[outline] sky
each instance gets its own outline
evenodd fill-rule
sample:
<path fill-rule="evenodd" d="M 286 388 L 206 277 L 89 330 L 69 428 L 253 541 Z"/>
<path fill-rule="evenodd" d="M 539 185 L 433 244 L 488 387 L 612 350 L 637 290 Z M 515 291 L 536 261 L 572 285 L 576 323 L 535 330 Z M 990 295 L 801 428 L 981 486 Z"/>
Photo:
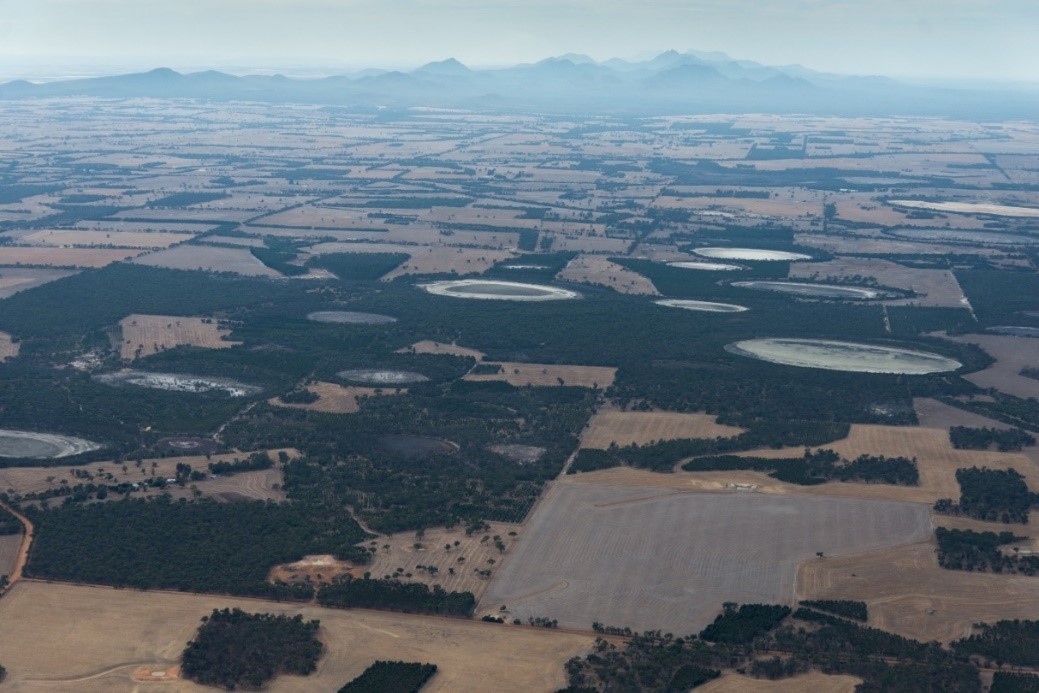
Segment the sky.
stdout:
<path fill-rule="evenodd" d="M 0 0 L 0 66 L 7 76 L 117 72 L 155 68 L 257 70 L 323 74 L 370 67 L 401 69 L 452 56 L 473 67 L 531 62 L 563 53 L 585 53 L 596 59 L 642 57 L 669 49 L 717 51 L 771 65 L 799 64 L 826 72 L 947 80 L 1039 81 L 1039 0 Z"/>

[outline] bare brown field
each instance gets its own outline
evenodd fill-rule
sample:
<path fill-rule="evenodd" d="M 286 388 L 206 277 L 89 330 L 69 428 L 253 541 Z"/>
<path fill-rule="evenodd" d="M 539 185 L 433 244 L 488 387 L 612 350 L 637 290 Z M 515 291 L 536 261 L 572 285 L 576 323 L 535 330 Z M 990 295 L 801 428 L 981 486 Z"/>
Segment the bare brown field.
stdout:
<path fill-rule="evenodd" d="M 969 381 L 983 388 L 992 388 L 1022 398 L 1039 397 L 1039 381 L 1019 374 L 1023 367 L 1039 367 L 1039 339 L 996 335 L 976 335 L 972 334 L 949 338 L 960 343 L 977 345 L 996 359 L 995 363 L 983 370 L 963 376 Z"/>
<path fill-rule="evenodd" d="M 552 248 L 556 251 L 566 250 L 587 253 L 607 253 L 617 255 L 625 255 L 630 244 L 629 240 L 618 238 L 611 238 L 603 236 L 586 236 L 555 234 Z"/>
<path fill-rule="evenodd" d="M 377 230 L 385 228 L 385 220 L 368 218 L 369 209 L 351 209 L 310 206 L 306 206 L 275 213 L 254 221 L 257 224 L 322 229 L 340 229 Z"/>
<path fill-rule="evenodd" d="M 931 428 L 941 428 L 948 429 L 954 426 L 963 426 L 980 428 L 987 427 L 1005 430 L 1013 427 L 1002 422 L 951 406 L 930 398 L 914 398 L 913 404 L 920 426 Z"/>
<path fill-rule="evenodd" d="M 334 383 L 320 381 L 307 384 L 305 389 L 320 396 L 319 399 L 309 404 L 283 402 L 277 397 L 269 399 L 269 403 L 276 406 L 329 413 L 345 414 L 358 412 L 360 408 L 360 399 L 367 397 L 389 396 L 406 393 L 407 389 L 397 388 L 384 388 L 380 389 L 366 387 L 344 386 Z"/>
<path fill-rule="evenodd" d="M 9 675 L 4 685 L 16 691 L 66 690 L 82 693 L 121 690 L 212 691 L 185 680 L 135 686 L 131 677 L 143 665 L 161 670 L 177 663 L 185 643 L 193 637 L 201 618 L 217 608 L 237 607 L 247 611 L 295 615 L 320 620 L 325 652 L 312 676 L 281 676 L 264 688 L 276 693 L 332 691 L 354 678 L 377 659 L 429 662 L 438 665 L 438 673 L 423 690 L 427 692 L 493 690 L 508 691 L 553 691 L 566 685 L 564 661 L 591 650 L 594 639 L 590 636 L 462 620 L 364 611 L 327 609 L 322 607 L 217 596 L 119 590 L 98 587 L 22 582 L 0 601 L 0 621 L 33 625 L 33 638 L 12 627 L 0 630 L 0 646 Z M 39 643 L 61 643 L 54 647 L 41 647 Z"/>
<path fill-rule="evenodd" d="M 797 594 L 800 599 L 853 599 L 867 601 L 871 625 L 923 641 L 936 640 L 947 642 L 968 635 L 974 622 L 1021 618 L 1039 618 L 1039 600 L 1035 599 L 1038 579 L 1034 577 L 945 570 L 938 566 L 933 542 L 924 542 L 860 555 L 807 560 L 798 569 Z"/>
<path fill-rule="evenodd" d="M 818 693 L 853 693 L 862 680 L 849 675 L 827 675 L 816 671 L 789 678 L 773 681 L 754 678 L 734 673 L 728 673 L 698 688 L 702 693 L 802 693 L 809 690 Z"/>
<path fill-rule="evenodd" d="M 879 259 L 842 257 L 831 261 L 819 263 L 791 263 L 789 273 L 789 278 L 813 278 L 821 281 L 830 278 L 844 279 L 857 276 L 875 278 L 879 285 L 913 291 L 919 295 L 904 300 L 887 302 L 892 305 L 906 304 L 928 307 L 944 307 L 963 308 L 967 307 L 966 299 L 953 273 L 948 270 L 933 270 L 912 268 Z"/>
<path fill-rule="evenodd" d="M 14 494 L 24 494 L 44 491 L 59 485 L 64 480 L 73 485 L 81 482 L 74 475 L 73 471 L 83 471 L 96 475 L 106 473 L 112 474 L 115 478 L 108 483 L 139 482 L 155 477 L 171 478 L 175 476 L 177 463 L 189 464 L 195 470 L 206 471 L 208 462 L 231 461 L 245 459 L 250 453 L 234 453 L 214 454 L 208 457 L 201 455 L 145 459 L 139 468 L 135 462 L 119 463 L 110 461 L 93 463 L 86 465 L 70 465 L 47 467 L 14 467 L 0 468 L 0 490 L 12 489 Z M 291 458 L 299 457 L 299 452 L 291 448 L 280 450 L 274 449 L 267 452 L 276 461 L 279 452 L 284 451 Z M 207 484 L 215 483 L 215 478 L 196 482 L 201 490 L 205 490 Z M 231 480 L 244 476 L 240 474 L 227 478 Z"/>
<path fill-rule="evenodd" d="M 160 232 L 101 231 L 68 229 L 70 230 L 41 230 L 22 237 L 22 241 L 33 245 L 50 246 L 112 246 L 120 248 L 160 249 L 193 239 L 195 234 Z"/>
<path fill-rule="evenodd" d="M 620 293 L 638 295 L 659 295 L 658 291 L 649 279 L 616 263 L 611 262 L 604 256 L 579 255 L 568 263 L 555 277 L 559 281 L 589 284 L 604 286 Z"/>
<path fill-rule="evenodd" d="M 792 602 L 797 564 L 821 550 L 828 554 L 851 554 L 924 539 L 931 533 L 928 509 L 921 505 L 878 501 L 747 494 L 682 493 L 660 488 L 618 487 L 572 483 L 568 479 L 552 483 L 526 526 L 526 532 L 480 600 L 481 612 L 505 606 L 512 617 L 543 616 L 558 619 L 562 626 L 586 628 L 595 621 L 641 630 L 658 628 L 676 633 L 696 632 L 712 620 L 724 602 Z"/>
<path fill-rule="evenodd" d="M 0 576 L 10 576 L 16 566 L 23 535 L 21 534 L 8 535 L 0 536 Z"/>
<path fill-rule="evenodd" d="M 231 272 L 247 276 L 281 277 L 280 273 L 266 266 L 258 260 L 245 248 L 231 248 L 195 245 L 183 245 L 142 256 L 135 260 L 136 264 L 187 270 L 204 270 L 216 272 Z M 85 252 L 101 252 L 99 251 L 81 251 Z"/>
<path fill-rule="evenodd" d="M 120 351 L 121 358 L 131 360 L 144 357 L 179 346 L 194 346 L 204 348 L 228 348 L 241 343 L 225 340 L 231 331 L 221 327 L 211 318 L 132 314 L 120 321 L 121 334 Z"/>
<path fill-rule="evenodd" d="M 0 331 L 0 361 L 5 361 L 17 357 L 20 351 L 20 342 L 13 342 L 11 335 Z"/>
<path fill-rule="evenodd" d="M 795 234 L 795 240 L 797 244 L 821 249 L 836 255 L 860 254 L 865 255 L 905 254 L 952 255 L 963 252 L 963 246 L 958 246 L 936 243 L 914 242 L 879 236 L 872 237 L 863 235 L 851 236 L 826 236 L 814 234 Z M 989 257 L 1004 254 L 1002 250 L 972 248 L 971 253 Z"/>
<path fill-rule="evenodd" d="M 26 265 L 41 266 L 99 268 L 115 262 L 131 260 L 141 254 L 142 250 L 122 249 L 27 247 L 22 246 L 2 246 L 0 250 L 0 265 Z"/>
<path fill-rule="evenodd" d="M 398 350 L 398 353 L 440 354 L 470 357 L 480 361 L 484 358 L 485 354 L 475 349 L 460 346 L 456 344 L 448 344 L 437 342 L 430 340 L 424 340 L 402 349 Z"/>
<path fill-rule="evenodd" d="M 7 267 L 0 274 L 0 299 L 6 298 L 16 293 L 60 279 L 77 273 L 76 271 L 67 270 Z"/>
<path fill-rule="evenodd" d="M 474 381 L 503 381 L 517 387 L 528 386 L 571 386 L 595 388 L 605 388 L 613 384 L 617 368 L 607 367 L 501 362 L 502 372 L 494 374 L 468 374 L 462 379 Z"/>
<path fill-rule="evenodd" d="M 653 412 L 621 411 L 603 408 L 599 410 L 589 422 L 581 437 L 581 448 L 606 449 L 613 443 L 619 446 L 634 445 L 645 445 L 661 441 L 681 439 L 728 437 L 739 435 L 745 429 L 718 424 L 714 415 L 657 411 Z"/>

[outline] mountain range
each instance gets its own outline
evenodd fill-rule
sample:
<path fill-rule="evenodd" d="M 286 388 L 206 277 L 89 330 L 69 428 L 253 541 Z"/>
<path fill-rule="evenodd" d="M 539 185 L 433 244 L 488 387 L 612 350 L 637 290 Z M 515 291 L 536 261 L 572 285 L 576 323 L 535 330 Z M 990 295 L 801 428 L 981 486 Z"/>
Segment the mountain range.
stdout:
<path fill-rule="evenodd" d="M 471 69 L 455 59 L 433 62 L 408 72 L 371 70 L 316 79 L 291 79 L 281 75 L 238 76 L 212 70 L 184 74 L 164 67 L 141 73 L 41 83 L 18 80 L 0 85 L 0 100 L 80 96 L 107 98 L 179 98 L 227 101 L 293 102 L 340 106 L 358 109 L 454 108 L 491 111 L 532 111 L 568 114 L 657 115 L 687 113 L 799 113 L 825 115 L 890 115 L 960 117 L 971 119 L 1033 117 L 1039 112 L 1039 92 L 1007 89 L 960 89 L 913 85 L 882 77 L 833 75 L 797 66 L 769 66 L 716 53 L 668 51 L 646 61 L 615 59 L 599 62 L 585 55 L 573 54 L 505 68 Z"/>

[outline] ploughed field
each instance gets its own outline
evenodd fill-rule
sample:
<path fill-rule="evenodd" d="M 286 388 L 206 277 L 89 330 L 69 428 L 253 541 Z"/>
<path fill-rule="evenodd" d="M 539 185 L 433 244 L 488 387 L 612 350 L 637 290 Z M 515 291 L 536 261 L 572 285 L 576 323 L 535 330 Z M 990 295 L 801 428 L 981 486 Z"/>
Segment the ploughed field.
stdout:
<path fill-rule="evenodd" d="M 562 482 L 551 489 L 541 502 L 524 535 L 485 593 L 478 610 L 485 613 L 506 606 L 510 617 L 548 616 L 566 627 L 587 628 L 595 621 L 636 630 L 655 629 L 683 633 L 699 630 L 714 618 L 722 602 L 792 602 L 797 565 L 806 559 L 816 560 L 816 554 L 852 554 L 925 539 L 932 532 L 927 507 L 915 504 L 851 499 L 830 499 L 743 493 L 723 494 L 679 493 L 669 489 L 601 486 Z"/>

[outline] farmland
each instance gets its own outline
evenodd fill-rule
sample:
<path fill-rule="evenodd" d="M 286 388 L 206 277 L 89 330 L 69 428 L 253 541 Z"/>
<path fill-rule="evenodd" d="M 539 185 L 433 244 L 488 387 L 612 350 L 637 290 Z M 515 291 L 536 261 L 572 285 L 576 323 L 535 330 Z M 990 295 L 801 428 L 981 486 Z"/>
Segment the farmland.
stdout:
<path fill-rule="evenodd" d="M 692 438 L 712 438 L 738 435 L 743 429 L 718 424 L 714 416 L 703 414 L 688 414 L 672 412 L 637 412 L 600 409 L 592 418 L 582 436 L 582 448 L 607 449 L 612 443 L 619 446 L 632 445 L 644 445 L 659 441 Z"/>
<path fill-rule="evenodd" d="M 125 317 L 119 324 L 121 330 L 120 355 L 124 360 L 133 360 L 144 357 L 179 346 L 192 346 L 206 348 L 229 348 L 238 343 L 224 339 L 230 334 L 230 330 L 222 327 L 212 318 L 189 317 L 135 314 Z"/>
<path fill-rule="evenodd" d="M 828 554 L 852 554 L 924 538 L 931 531 L 927 511 L 922 506 L 884 502 L 781 497 L 758 494 L 682 494 L 660 489 L 559 483 L 549 491 L 515 551 L 483 595 L 480 610 L 506 605 L 508 614 L 522 618 L 550 614 L 567 627 L 582 628 L 594 621 L 628 626 L 635 630 L 659 628 L 686 633 L 705 626 L 714 616 L 720 602 L 788 602 L 792 599 L 796 564 L 822 551 Z"/>
<path fill-rule="evenodd" d="M 212 596 L 122 590 L 29 582 L 20 584 L 0 602 L 0 617 L 6 622 L 33 623 L 37 638 L 24 638 L 10 628 L 0 634 L 0 650 L 4 651 L 9 685 L 22 690 L 51 689 L 56 686 L 69 691 L 96 691 L 131 688 L 130 676 L 142 666 L 164 671 L 176 663 L 185 643 L 193 636 L 201 618 L 216 608 L 239 607 L 246 611 L 296 615 L 321 621 L 321 637 L 326 649 L 315 673 L 308 677 L 285 676 L 273 681 L 269 691 L 333 690 L 355 677 L 376 660 L 391 657 L 437 664 L 438 672 L 425 691 L 477 690 L 494 680 L 496 689 L 504 691 L 554 690 L 565 684 L 563 665 L 567 659 L 590 648 L 592 636 L 547 632 L 531 628 L 507 628 L 478 622 L 356 611 L 347 612 L 310 606 Z M 211 689 L 178 680 L 176 691 L 203 691 Z M 61 642 L 63 647 L 40 647 L 38 642 Z M 68 629 L 69 622 L 80 624 L 76 629 Z"/>
<path fill-rule="evenodd" d="M 377 388 L 353 386 L 345 386 L 334 383 L 318 381 L 305 385 L 305 390 L 318 396 L 316 401 L 308 403 L 287 403 L 275 397 L 268 401 L 273 405 L 277 406 L 302 409 L 312 411 L 337 414 L 349 414 L 358 412 L 360 408 L 360 402 L 363 398 L 385 396 L 405 393 L 407 389 L 399 388 L 383 389 Z"/>

